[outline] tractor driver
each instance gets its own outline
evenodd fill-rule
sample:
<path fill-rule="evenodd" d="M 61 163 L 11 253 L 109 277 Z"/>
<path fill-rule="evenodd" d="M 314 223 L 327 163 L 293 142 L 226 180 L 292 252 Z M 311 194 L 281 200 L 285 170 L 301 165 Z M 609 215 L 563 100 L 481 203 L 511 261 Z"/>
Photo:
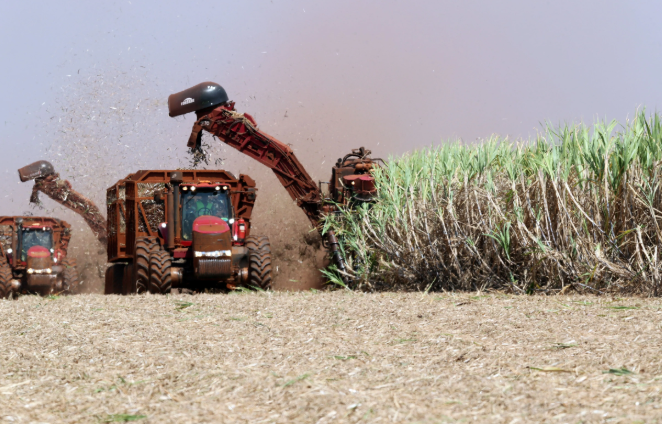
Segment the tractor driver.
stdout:
<path fill-rule="evenodd" d="M 216 193 L 200 193 L 195 199 L 195 205 L 197 217 L 205 215 L 218 217 L 227 219 L 228 217 L 227 196 Z"/>

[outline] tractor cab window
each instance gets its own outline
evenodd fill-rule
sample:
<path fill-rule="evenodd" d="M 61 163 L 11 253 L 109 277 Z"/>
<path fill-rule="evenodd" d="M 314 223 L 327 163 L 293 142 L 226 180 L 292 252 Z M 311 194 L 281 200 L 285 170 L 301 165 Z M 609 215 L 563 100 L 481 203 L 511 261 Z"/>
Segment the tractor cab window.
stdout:
<path fill-rule="evenodd" d="M 192 226 L 195 219 L 201 216 L 214 216 L 227 221 L 231 216 L 231 205 L 229 197 L 226 192 L 214 188 L 208 189 L 198 189 L 195 191 L 188 190 L 182 192 L 181 199 L 182 207 L 181 211 L 182 217 L 182 232 L 181 239 L 188 241 L 192 240 Z"/>
<path fill-rule="evenodd" d="M 38 229 L 23 229 L 22 234 L 22 238 L 21 261 L 27 261 L 27 253 L 30 248 L 34 246 L 41 246 L 50 250 L 53 246 L 53 237 L 51 229 L 45 229 L 40 228 Z"/>

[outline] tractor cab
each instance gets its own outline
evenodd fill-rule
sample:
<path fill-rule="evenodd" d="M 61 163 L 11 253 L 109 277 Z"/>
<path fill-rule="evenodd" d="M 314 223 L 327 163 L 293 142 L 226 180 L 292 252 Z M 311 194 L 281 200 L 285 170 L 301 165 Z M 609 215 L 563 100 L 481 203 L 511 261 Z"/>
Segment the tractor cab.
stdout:
<path fill-rule="evenodd" d="M 217 184 L 203 183 L 201 184 L 183 184 L 180 186 L 181 194 L 181 214 L 182 218 L 181 233 L 181 239 L 184 241 L 192 241 L 193 236 L 194 224 L 198 218 L 205 217 L 214 217 L 230 224 L 234 223 L 231 199 L 229 194 L 230 190 L 229 186 Z"/>
<path fill-rule="evenodd" d="M 50 253 L 54 253 L 53 242 L 53 229 L 49 226 L 42 226 L 37 224 L 26 226 L 19 226 L 20 230 L 18 233 L 18 242 L 20 258 L 20 262 L 27 262 L 30 251 L 42 251 L 46 250 Z"/>

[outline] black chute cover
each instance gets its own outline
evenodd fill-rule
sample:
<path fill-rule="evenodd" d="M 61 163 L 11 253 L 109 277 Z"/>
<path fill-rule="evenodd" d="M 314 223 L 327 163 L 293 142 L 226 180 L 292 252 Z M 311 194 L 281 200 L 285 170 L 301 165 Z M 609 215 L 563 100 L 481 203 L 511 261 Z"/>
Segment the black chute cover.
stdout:
<path fill-rule="evenodd" d="M 226 103 L 229 99 L 227 94 L 223 87 L 216 83 L 212 82 L 204 82 L 197 85 L 177 93 L 172 94 L 168 98 L 169 116 L 173 117 Z"/>

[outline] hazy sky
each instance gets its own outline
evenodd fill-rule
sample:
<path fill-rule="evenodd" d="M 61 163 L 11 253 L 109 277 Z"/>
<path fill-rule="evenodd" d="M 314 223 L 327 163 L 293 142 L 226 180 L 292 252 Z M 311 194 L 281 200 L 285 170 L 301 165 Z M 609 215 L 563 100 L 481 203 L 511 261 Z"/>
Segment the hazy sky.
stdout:
<path fill-rule="evenodd" d="M 383 157 L 456 137 L 469 141 L 495 133 L 519 138 L 534 134 L 540 122 L 591 121 L 597 116 L 623 120 L 640 106 L 657 109 L 662 98 L 662 33 L 656 18 L 662 15 L 662 1 L 556 0 L 471 1 L 247 0 L 228 2 L 123 0 L 98 2 L 61 0 L 4 2 L 0 6 L 1 66 L 0 101 L 0 169 L 7 178 L 0 195 L 3 215 L 23 212 L 30 185 L 17 185 L 16 168 L 40 158 L 52 160 L 61 172 L 86 188 L 83 177 L 97 176 L 100 188 L 139 168 L 164 168 L 180 166 L 194 115 L 169 119 L 165 102 L 169 94 L 210 79 L 223 85 L 240 110 L 254 114 L 262 129 L 292 145 L 314 177 L 326 179 L 330 164 L 353 147 L 364 145 Z M 222 152 L 225 168 L 252 172 L 262 178 L 273 178 L 232 151 Z M 102 199 L 103 192 L 95 188 L 94 199 Z"/>

